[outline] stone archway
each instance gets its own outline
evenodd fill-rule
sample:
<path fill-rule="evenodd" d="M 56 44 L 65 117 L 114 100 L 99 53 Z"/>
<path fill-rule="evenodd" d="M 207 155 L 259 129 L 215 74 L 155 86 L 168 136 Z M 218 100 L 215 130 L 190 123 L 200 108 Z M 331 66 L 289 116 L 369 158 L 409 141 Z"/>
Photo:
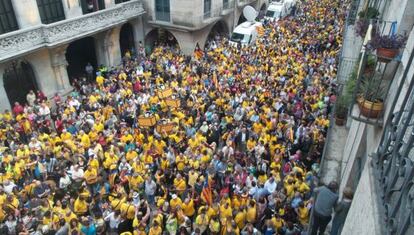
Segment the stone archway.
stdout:
<path fill-rule="evenodd" d="M 132 25 L 129 23 L 125 23 L 121 28 L 120 30 L 119 39 L 120 48 L 121 52 L 121 56 L 125 56 L 125 54 L 128 50 L 130 52 L 134 51 L 135 47 L 135 43 L 133 29 Z"/>
<path fill-rule="evenodd" d="M 241 24 L 247 21 L 247 20 L 244 16 L 242 12 L 239 17 L 238 22 L 236 26 L 236 27 Z"/>
<path fill-rule="evenodd" d="M 266 13 L 267 7 L 265 3 L 263 3 L 260 8 L 258 14 L 256 21 L 257 19 L 258 21 L 262 19 L 265 15 Z"/>
<path fill-rule="evenodd" d="M 97 66 L 97 58 L 95 48 L 95 41 L 93 37 L 86 37 L 81 39 L 80 39 L 70 43 L 66 51 L 66 59 L 68 64 L 67 69 L 68 75 L 71 82 L 74 78 L 78 78 L 86 75 L 85 68 L 89 62 L 93 66 L 96 72 Z"/>
<path fill-rule="evenodd" d="M 150 32 L 146 34 L 145 38 L 145 42 L 146 52 L 147 54 L 151 52 L 155 46 L 160 45 L 166 45 L 180 48 L 180 46 L 176 37 L 169 31 L 165 29 L 161 28 L 155 28 L 150 31 Z"/>
<path fill-rule="evenodd" d="M 32 67 L 29 62 L 23 61 L 12 61 L 10 65 L 5 71 L 3 75 L 3 84 L 9 101 L 12 108 L 15 102 L 19 102 L 21 104 L 26 104 L 26 94 L 31 90 L 36 91 L 38 88 L 34 71 Z"/>
<path fill-rule="evenodd" d="M 207 37 L 207 41 L 214 38 L 216 36 L 229 36 L 230 32 L 226 23 L 222 20 L 216 22 L 212 28 L 211 29 Z"/>

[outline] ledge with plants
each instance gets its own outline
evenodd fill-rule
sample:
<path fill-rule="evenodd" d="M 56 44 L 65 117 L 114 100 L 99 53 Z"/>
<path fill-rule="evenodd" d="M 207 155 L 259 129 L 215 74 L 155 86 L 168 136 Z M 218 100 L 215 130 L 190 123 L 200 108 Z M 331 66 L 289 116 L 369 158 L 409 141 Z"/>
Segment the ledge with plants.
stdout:
<path fill-rule="evenodd" d="M 378 118 L 382 115 L 384 108 L 384 101 L 386 97 L 385 90 L 385 85 L 379 77 L 375 76 L 369 79 L 365 78 L 361 81 L 361 84 L 358 89 L 357 96 L 357 100 L 358 106 L 362 115 L 368 118 Z"/>
<path fill-rule="evenodd" d="M 354 71 L 351 75 L 349 79 L 347 81 L 344 88 L 339 96 L 337 97 L 335 105 L 335 124 L 339 126 L 343 126 L 346 122 L 346 121 L 348 114 L 349 108 L 352 102 L 352 96 L 354 92 L 355 88 L 356 80 L 356 71 Z"/>
<path fill-rule="evenodd" d="M 375 50 L 379 61 L 387 63 L 394 59 L 399 53 L 399 50 L 404 46 L 407 39 L 407 37 L 402 35 L 385 35 L 375 34 L 373 38 L 369 41 L 368 48 L 372 50 Z"/>
<path fill-rule="evenodd" d="M 378 10 L 372 7 L 369 7 L 365 10 L 363 10 L 358 14 L 359 18 L 355 26 L 355 32 L 359 37 L 364 38 L 368 29 L 368 27 L 372 19 L 373 25 L 373 30 L 375 33 L 376 29 L 376 19 L 378 18 L 379 14 Z"/>

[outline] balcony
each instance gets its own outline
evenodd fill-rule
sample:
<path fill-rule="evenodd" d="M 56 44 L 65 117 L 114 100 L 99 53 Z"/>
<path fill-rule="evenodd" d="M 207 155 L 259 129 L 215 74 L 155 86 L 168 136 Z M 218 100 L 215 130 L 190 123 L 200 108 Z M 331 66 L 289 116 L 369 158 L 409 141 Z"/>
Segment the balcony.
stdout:
<path fill-rule="evenodd" d="M 46 25 L 41 25 L 0 35 L 0 62 L 11 59 L 20 55 L 45 47 L 53 47 L 102 31 L 123 23 L 130 19 L 141 15 L 145 13 L 141 0 L 136 0 L 118 4 L 111 8 L 92 13 L 76 18 L 69 19 Z"/>
<path fill-rule="evenodd" d="M 218 6 L 213 6 L 208 12 L 203 12 L 203 8 L 197 12 L 189 12 L 187 8 L 183 9 L 173 9 L 174 11 L 168 14 L 168 18 L 166 15 L 165 20 L 161 19 L 156 11 L 153 12 L 152 20 L 148 21 L 148 23 L 157 26 L 161 26 L 167 29 L 174 29 L 187 32 L 199 30 L 221 19 L 220 17 L 227 14 L 231 12 L 231 9 L 224 10 L 222 5 Z"/>
<path fill-rule="evenodd" d="M 374 25 L 375 36 L 369 41 L 367 45 L 363 46 L 358 64 L 353 75 L 348 81 L 346 86 L 350 87 L 354 90 L 353 95 L 352 109 L 350 113 L 352 118 L 359 121 L 376 126 L 383 126 L 386 111 L 386 107 L 390 103 L 386 101 L 389 97 L 391 85 L 393 84 L 401 59 L 398 53 L 404 50 L 401 47 L 405 44 L 400 42 L 401 46 L 398 49 L 396 55 L 383 55 L 381 51 L 382 47 L 380 41 L 389 40 L 396 37 L 393 32 L 393 26 L 394 22 L 382 21 L 377 21 Z M 369 49 L 371 47 L 379 49 Z M 376 47 L 375 44 L 381 45 Z"/>

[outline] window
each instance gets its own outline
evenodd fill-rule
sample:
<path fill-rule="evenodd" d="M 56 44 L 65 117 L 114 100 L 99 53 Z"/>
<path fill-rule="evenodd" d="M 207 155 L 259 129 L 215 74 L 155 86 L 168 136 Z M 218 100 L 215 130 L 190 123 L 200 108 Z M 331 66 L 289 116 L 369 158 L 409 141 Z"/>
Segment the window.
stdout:
<path fill-rule="evenodd" d="M 130 1 L 131 0 L 115 0 L 115 4 L 117 4 Z"/>
<path fill-rule="evenodd" d="M 41 21 L 43 24 L 47 24 L 55 22 L 62 20 L 66 19 L 65 18 L 62 2 L 61 0 L 37 0 L 37 5 L 39 10 L 40 18 L 41 16 Z"/>
<path fill-rule="evenodd" d="M 11 0 L 1 0 L 0 3 L 0 34 L 6 33 L 11 31 L 18 30 L 18 26 L 14 12 L 11 2 Z"/>
<path fill-rule="evenodd" d="M 204 18 L 208 18 L 211 17 L 211 0 L 204 0 Z"/>
<path fill-rule="evenodd" d="M 223 9 L 226 9 L 230 8 L 229 4 L 229 0 L 223 0 Z"/>
<path fill-rule="evenodd" d="M 156 0 L 155 3 L 155 10 L 156 20 L 165 21 L 170 21 L 170 1 L 168 0 Z"/>
<path fill-rule="evenodd" d="M 104 9 L 105 9 L 105 0 L 80 0 L 81 5 L 83 13 L 84 14 L 86 14 L 98 11 Z"/>

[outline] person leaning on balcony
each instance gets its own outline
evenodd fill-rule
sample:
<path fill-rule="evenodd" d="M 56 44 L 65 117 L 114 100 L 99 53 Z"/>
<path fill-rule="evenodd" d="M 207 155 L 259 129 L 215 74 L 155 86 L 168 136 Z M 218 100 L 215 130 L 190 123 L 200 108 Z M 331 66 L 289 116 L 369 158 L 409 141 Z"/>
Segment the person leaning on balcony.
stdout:
<path fill-rule="evenodd" d="M 347 187 L 346 187 L 343 192 L 343 198 L 338 204 L 335 208 L 335 213 L 334 218 L 332 224 L 331 233 L 329 234 L 334 235 L 341 234 L 342 229 L 349 210 L 352 202 L 353 196 L 353 192 L 351 188 Z"/>
<path fill-rule="evenodd" d="M 313 215 L 312 222 L 313 220 L 311 231 L 311 235 L 324 234 L 326 227 L 330 221 L 332 217 L 331 215 L 334 208 L 337 202 L 338 198 L 337 189 L 338 189 L 338 185 L 336 181 L 331 181 L 328 186 L 322 186 L 315 189 L 317 195 L 314 207 Z"/>

